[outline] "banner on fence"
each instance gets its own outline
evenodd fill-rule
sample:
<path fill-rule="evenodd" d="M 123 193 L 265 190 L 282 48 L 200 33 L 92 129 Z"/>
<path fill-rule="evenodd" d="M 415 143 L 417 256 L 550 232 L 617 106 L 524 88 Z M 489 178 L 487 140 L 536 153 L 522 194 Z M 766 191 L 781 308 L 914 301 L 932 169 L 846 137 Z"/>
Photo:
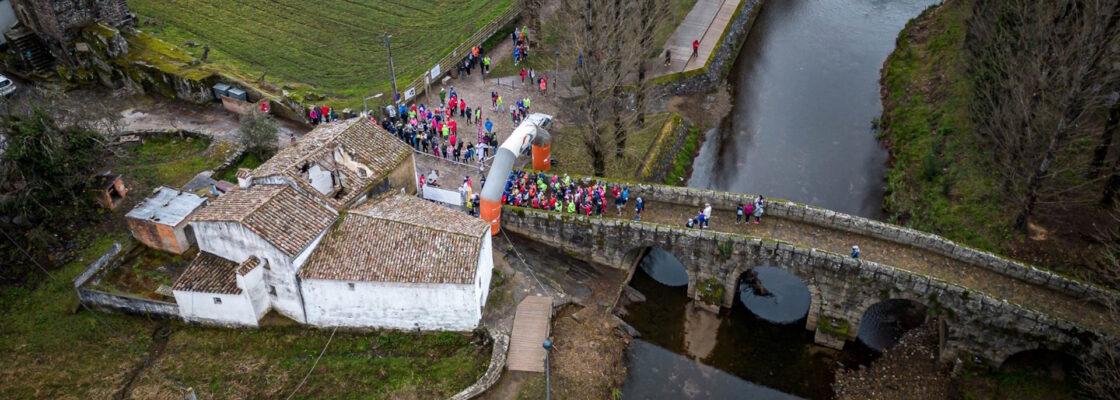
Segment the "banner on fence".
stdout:
<path fill-rule="evenodd" d="M 425 199 L 458 206 L 463 206 L 462 197 L 458 191 L 447 190 L 429 186 L 424 186 L 422 191 Z"/>

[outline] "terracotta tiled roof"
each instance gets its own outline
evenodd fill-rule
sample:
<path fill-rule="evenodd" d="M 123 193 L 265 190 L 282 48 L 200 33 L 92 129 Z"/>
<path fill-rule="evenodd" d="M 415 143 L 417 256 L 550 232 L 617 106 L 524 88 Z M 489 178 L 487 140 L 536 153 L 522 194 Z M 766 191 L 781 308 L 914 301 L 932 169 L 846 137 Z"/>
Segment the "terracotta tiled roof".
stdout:
<path fill-rule="evenodd" d="M 473 282 L 478 266 L 479 251 L 490 226 L 481 220 L 411 196 L 397 194 L 365 204 L 351 211 L 342 222 L 323 239 L 300 272 L 300 278 L 384 282 L 469 284 Z"/>
<path fill-rule="evenodd" d="M 200 252 L 173 285 L 173 290 L 222 294 L 237 294 L 242 292 L 237 286 L 234 272 L 238 264 L 207 252 Z"/>
<path fill-rule="evenodd" d="M 253 177 L 257 179 L 280 176 L 298 185 L 306 191 L 321 198 L 338 209 L 360 195 L 365 188 L 396 168 L 412 152 L 411 148 L 376 124 L 364 118 L 355 118 L 349 120 L 321 125 L 301 138 L 297 142 L 281 151 L 253 171 Z M 318 163 L 323 168 L 337 173 L 344 189 L 341 196 L 324 195 L 311 186 L 306 175 L 307 167 Z M 340 150 L 356 163 L 348 165 L 336 158 L 336 150 Z M 367 169 L 360 172 L 359 164 Z"/>
<path fill-rule="evenodd" d="M 337 213 L 296 189 L 286 185 L 254 185 L 247 189 L 231 191 L 221 196 L 207 207 L 201 209 L 192 216 L 192 222 L 204 222 L 211 221 L 240 223 L 289 256 L 293 256 L 299 253 L 336 219 Z"/>
<path fill-rule="evenodd" d="M 261 265 L 262 265 L 262 260 L 255 256 L 251 256 L 240 264 L 236 269 L 236 273 L 243 276 L 248 273 L 253 269 Z"/>

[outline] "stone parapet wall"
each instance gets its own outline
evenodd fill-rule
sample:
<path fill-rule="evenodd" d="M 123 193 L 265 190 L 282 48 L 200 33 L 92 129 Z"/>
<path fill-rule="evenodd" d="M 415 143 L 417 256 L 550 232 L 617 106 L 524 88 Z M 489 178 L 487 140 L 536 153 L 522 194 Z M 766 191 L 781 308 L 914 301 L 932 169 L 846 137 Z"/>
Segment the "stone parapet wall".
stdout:
<path fill-rule="evenodd" d="M 1079 298 L 1096 301 L 1103 299 L 1120 302 L 1120 294 L 1098 286 L 1078 281 L 1026 264 L 1004 258 L 989 252 L 968 247 L 936 235 L 882 222 L 781 199 L 767 198 L 765 215 L 842 231 L 922 249 L 959 261 L 991 270 L 995 272 Z M 631 197 L 642 196 L 648 201 L 687 205 L 699 207 L 708 202 L 716 209 L 734 210 L 739 202 L 752 202 L 759 196 L 755 195 L 651 184 L 620 182 L 607 179 L 600 179 L 605 182 L 630 184 Z"/>

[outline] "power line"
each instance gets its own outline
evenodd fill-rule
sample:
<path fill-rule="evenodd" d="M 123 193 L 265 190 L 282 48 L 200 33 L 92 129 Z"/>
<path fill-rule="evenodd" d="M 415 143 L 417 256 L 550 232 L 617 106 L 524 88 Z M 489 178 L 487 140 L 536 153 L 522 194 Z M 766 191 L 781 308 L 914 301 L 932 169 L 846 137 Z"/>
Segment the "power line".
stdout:
<path fill-rule="evenodd" d="M 290 400 L 302 387 L 306 381 L 315 369 L 320 360 L 329 346 L 338 328 L 336 326 L 332 331 L 331 335 L 318 356 L 315 360 L 311 368 L 290 395 L 285 399 Z"/>
<path fill-rule="evenodd" d="M 549 294 L 549 290 L 545 288 L 534 272 L 530 264 L 520 254 L 512 242 L 506 234 L 504 230 L 500 230 L 517 257 L 525 264 L 528 271 L 530 275 L 542 290 L 542 291 Z"/>

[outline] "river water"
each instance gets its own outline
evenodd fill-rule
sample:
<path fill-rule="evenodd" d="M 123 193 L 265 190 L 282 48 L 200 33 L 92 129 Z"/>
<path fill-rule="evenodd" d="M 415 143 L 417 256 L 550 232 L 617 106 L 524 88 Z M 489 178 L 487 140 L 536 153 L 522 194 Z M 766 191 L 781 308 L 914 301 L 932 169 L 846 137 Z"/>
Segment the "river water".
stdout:
<path fill-rule="evenodd" d="M 688 186 L 773 196 L 872 218 L 880 218 L 887 156 L 871 128 L 871 121 L 881 113 L 878 82 L 880 69 L 904 24 L 936 0 L 767 0 L 739 55 L 729 80 L 733 86 L 733 111 L 707 133 Z M 627 351 L 629 374 L 622 390 L 625 398 L 794 398 L 829 399 L 836 369 L 864 366 L 924 314 L 905 303 L 884 303 L 871 309 L 861 322 L 860 339 L 839 352 L 813 344 L 813 333 L 804 329 L 810 298 L 803 282 L 776 266 L 756 266 L 761 281 L 775 296 L 759 296 L 742 283 L 731 308 L 716 315 L 696 309 L 686 296 L 681 263 L 666 252 L 651 251 L 629 284 L 644 294 L 648 301 L 627 305 L 624 319 L 643 335 Z"/>
<path fill-rule="evenodd" d="M 767 0 L 742 49 L 729 80 L 733 87 L 733 110 L 716 128 L 709 131 L 695 163 L 689 186 L 780 197 L 866 217 L 880 217 L 887 155 L 871 129 L 871 121 L 880 115 L 879 75 L 882 64 L 894 47 L 896 37 L 906 22 L 937 1 L 929 0 Z"/>

